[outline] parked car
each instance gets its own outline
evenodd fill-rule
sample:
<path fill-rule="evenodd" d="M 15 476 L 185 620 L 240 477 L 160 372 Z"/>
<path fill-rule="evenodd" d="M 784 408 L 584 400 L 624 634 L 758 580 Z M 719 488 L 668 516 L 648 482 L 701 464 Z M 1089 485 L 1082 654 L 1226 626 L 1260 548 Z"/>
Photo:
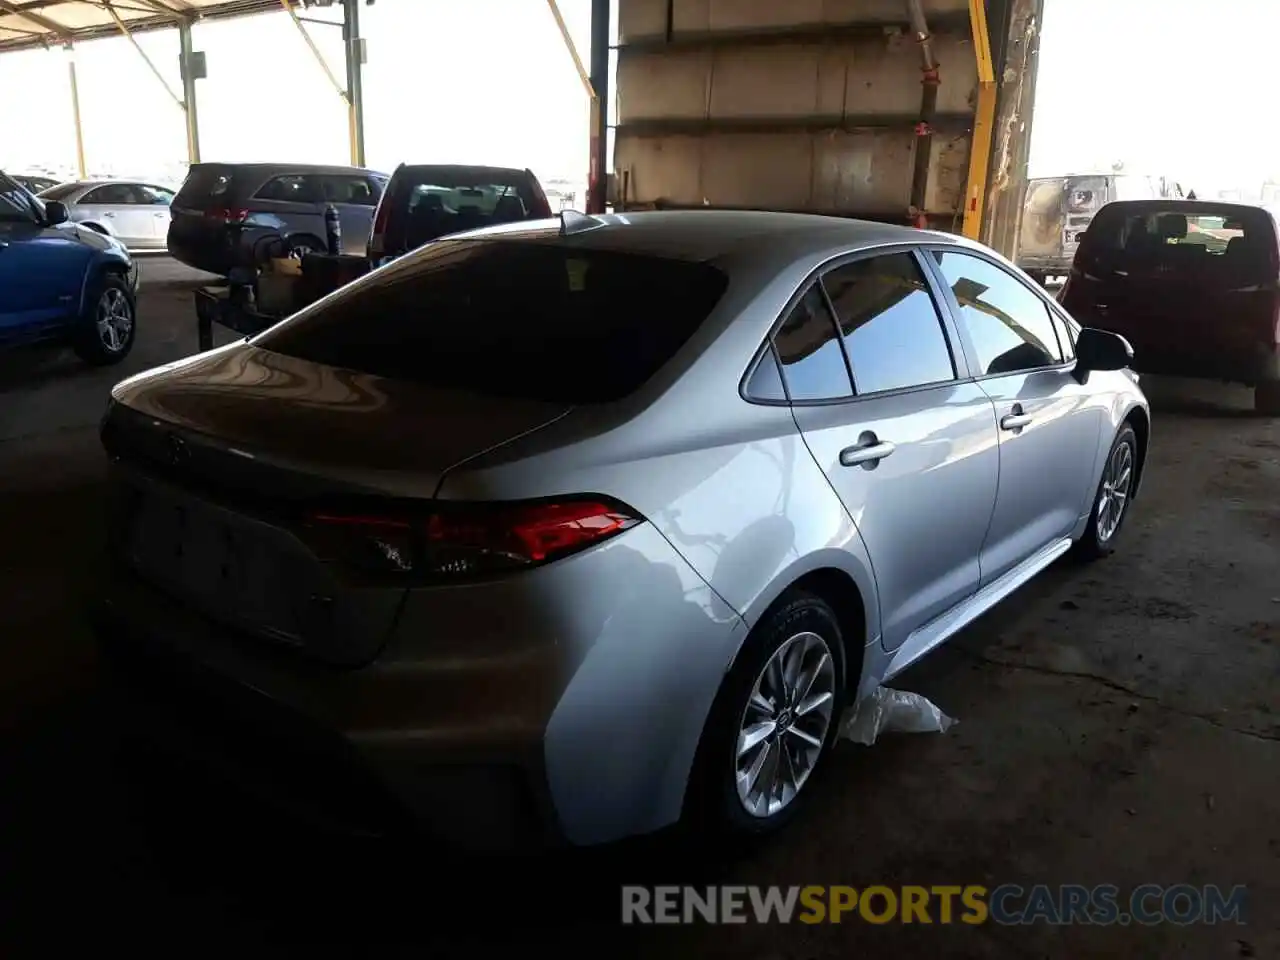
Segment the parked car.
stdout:
<path fill-rule="evenodd" d="M 426 243 L 452 233 L 498 224 L 548 218 L 553 215 L 546 194 L 532 171 L 508 168 L 450 165 L 402 165 L 395 171 L 377 207 L 368 247 L 368 257 L 375 265 L 397 257 Z"/>
<path fill-rule="evenodd" d="M 115 237 L 131 250 L 159 250 L 164 248 L 170 217 L 170 205 L 174 197 L 173 191 L 162 186 L 135 181 L 115 180 L 86 180 L 59 184 L 40 193 L 40 199 L 58 201 L 66 207 L 72 220 L 100 233 Z"/>
<path fill-rule="evenodd" d="M 70 344 L 82 359 L 97 366 L 117 363 L 131 351 L 136 334 L 136 304 L 137 270 L 128 252 L 117 240 L 69 222 L 67 209 L 60 201 L 39 199 L 13 180 L 0 172 L 0 348 L 37 343 Z"/>
<path fill-rule="evenodd" d="M 1029 180 L 1020 231 L 1017 264 L 1042 285 L 1051 277 L 1062 277 L 1068 273 L 1080 241 L 1097 211 L 1109 202 L 1135 200 L 1175 199 L 1183 197 L 1183 186 L 1171 178 L 1115 173 L 1039 178 Z"/>
<path fill-rule="evenodd" d="M 61 181 L 52 178 L 36 175 L 27 175 L 18 174 L 9 176 L 33 194 L 38 194 L 47 189 L 57 186 Z"/>
<path fill-rule="evenodd" d="M 1280 248 L 1275 217 L 1262 207 L 1205 201 L 1118 202 L 1104 207 L 1093 220 L 1081 244 L 1061 298 L 1066 308 L 1088 325 L 1121 333 L 1135 347 L 1137 371 L 1214 379 L 1253 386 L 1257 411 L 1280 416 Z"/>
<path fill-rule="evenodd" d="M 276 761 L 240 764 L 249 780 L 331 814 L 339 783 L 366 783 L 357 797 L 389 797 L 459 843 L 555 838 L 586 845 L 658 829 L 683 817 L 732 834 L 761 834 L 787 822 L 831 749 L 843 710 L 947 639 L 1070 550 L 1095 558 L 1115 549 L 1144 467 L 1150 418 L 1122 337 L 1081 327 L 1011 263 L 962 237 L 834 218 L 761 212 L 646 212 L 495 227 L 440 240 L 366 275 L 256 337 L 126 380 L 114 389 L 101 434 L 120 482 L 119 563 L 96 621 L 115 651 L 146 651 L 153 664 L 184 663 L 235 709 L 221 713 L 186 686 L 149 731 L 218 727 L 234 743 L 230 717 L 261 710 L 245 743 Z M 311 788 L 277 774 L 283 758 L 345 757 Z"/>
<path fill-rule="evenodd" d="M 330 203 L 338 209 L 344 250 L 363 252 L 367 247 L 375 208 L 388 179 L 385 174 L 354 167 L 283 164 L 239 164 L 205 163 L 193 164 L 173 204 L 173 221 L 168 232 L 167 247 L 176 260 L 198 269 L 222 275 L 254 261 L 261 243 L 279 238 L 285 240 L 297 255 L 327 250 L 324 211 Z"/>

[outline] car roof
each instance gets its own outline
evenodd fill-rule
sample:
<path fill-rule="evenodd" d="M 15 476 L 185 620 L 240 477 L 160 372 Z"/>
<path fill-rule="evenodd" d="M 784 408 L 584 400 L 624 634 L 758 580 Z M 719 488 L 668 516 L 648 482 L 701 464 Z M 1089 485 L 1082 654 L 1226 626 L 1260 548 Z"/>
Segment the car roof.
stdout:
<path fill-rule="evenodd" d="M 334 165 L 299 163 L 267 162 L 203 162 L 196 164 L 191 164 L 189 169 L 206 168 L 218 168 L 265 173 L 271 172 L 278 173 L 296 172 L 301 173 L 368 173 L 386 176 L 382 172 L 368 168 L 345 165 Z"/>
<path fill-rule="evenodd" d="M 408 172 L 420 173 L 427 171 L 449 174 L 458 174 L 470 176 L 502 176 L 506 177 L 527 176 L 531 174 L 527 168 L 516 168 L 467 164 L 402 164 L 395 173 Z"/>
<path fill-rule="evenodd" d="M 1265 207 L 1258 204 L 1243 203 L 1231 201 L 1172 199 L 1144 199 L 1140 200 L 1114 201 L 1102 209 L 1115 208 L 1144 212 L 1161 212 L 1211 215 L 1214 212 L 1267 212 Z"/>
<path fill-rule="evenodd" d="M 822 215 L 740 210 L 686 210 L 629 212 L 571 218 L 562 232 L 560 218 L 495 226 L 459 234 L 455 238 L 503 238 L 556 243 L 565 246 L 641 254 L 701 262 L 724 261 L 738 256 L 761 257 L 786 262 L 823 255 L 833 250 L 852 250 L 904 243 L 968 243 L 958 236 L 883 223 Z"/>

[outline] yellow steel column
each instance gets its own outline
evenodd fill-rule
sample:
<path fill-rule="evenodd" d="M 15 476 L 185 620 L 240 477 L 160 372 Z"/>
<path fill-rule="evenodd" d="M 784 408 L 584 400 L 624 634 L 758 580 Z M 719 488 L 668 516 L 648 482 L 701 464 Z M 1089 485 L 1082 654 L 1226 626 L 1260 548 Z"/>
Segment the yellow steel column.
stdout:
<path fill-rule="evenodd" d="M 74 49 L 70 43 L 65 46 L 68 62 L 72 111 L 75 136 L 78 178 L 83 180 L 87 178 L 87 173 L 80 108 L 77 72 Z"/>
<path fill-rule="evenodd" d="M 989 173 L 997 99 L 997 88 L 984 0 L 968 0 L 979 84 L 978 95 L 965 197 L 963 234 L 972 239 L 979 239 L 982 227 L 987 181 Z"/>

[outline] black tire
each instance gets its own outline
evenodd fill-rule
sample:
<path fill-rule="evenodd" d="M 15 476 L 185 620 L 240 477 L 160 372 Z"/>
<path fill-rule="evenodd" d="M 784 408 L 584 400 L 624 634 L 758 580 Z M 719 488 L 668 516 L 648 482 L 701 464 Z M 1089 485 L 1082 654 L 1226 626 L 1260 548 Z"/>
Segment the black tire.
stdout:
<path fill-rule="evenodd" d="M 87 296 L 73 346 L 78 356 L 87 363 L 97 366 L 113 365 L 124 359 L 132 350 L 136 337 L 136 299 L 124 277 L 114 272 L 106 272 L 99 277 Z M 127 310 L 127 330 L 122 330 L 120 325 L 115 324 L 117 346 L 113 347 L 107 336 L 100 328 L 98 323 L 101 310 L 112 308 Z"/>
<path fill-rule="evenodd" d="M 1258 414 L 1271 417 L 1280 416 L 1280 381 L 1265 381 L 1255 385 L 1254 398 L 1254 408 Z"/>
<path fill-rule="evenodd" d="M 1093 503 L 1088 523 L 1084 533 L 1073 549 L 1077 557 L 1087 561 L 1100 559 L 1114 553 L 1117 541 L 1129 516 L 1131 501 L 1138 474 L 1139 462 L 1139 450 L 1135 430 L 1127 423 L 1123 423 L 1108 452 L 1098 485 L 1094 492 Z M 1100 529 L 1099 517 L 1103 503 L 1103 492 L 1110 479 L 1111 465 L 1123 456 L 1119 448 L 1128 446 L 1129 471 L 1124 500 L 1118 522 L 1109 534 Z"/>
<path fill-rule="evenodd" d="M 727 840 L 739 840 L 770 835 L 789 823 L 804 805 L 821 776 L 838 733 L 845 702 L 846 655 L 837 616 L 826 602 L 810 593 L 794 592 L 779 602 L 755 627 L 721 686 L 699 745 L 685 811 L 685 825 L 696 830 L 698 839 L 714 844 Z M 793 638 L 809 632 L 821 637 L 830 654 L 833 668 L 832 712 L 817 760 L 792 801 L 770 816 L 749 814 L 738 792 L 735 766 L 744 715 L 758 680 L 774 655 Z"/>

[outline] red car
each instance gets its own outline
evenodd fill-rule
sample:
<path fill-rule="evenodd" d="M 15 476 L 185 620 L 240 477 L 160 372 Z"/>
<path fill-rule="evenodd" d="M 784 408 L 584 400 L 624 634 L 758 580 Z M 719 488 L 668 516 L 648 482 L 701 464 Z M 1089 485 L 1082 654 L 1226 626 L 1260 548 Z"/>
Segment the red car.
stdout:
<path fill-rule="evenodd" d="M 1116 202 L 1103 207 L 1092 221 L 1077 252 L 1061 302 L 1082 325 L 1112 331 L 1128 338 L 1135 351 L 1134 368 L 1140 372 L 1215 379 L 1254 387 L 1256 408 L 1261 413 L 1280 416 L 1280 240 L 1275 219 L 1262 207 L 1207 201 L 1152 200 Z"/>

